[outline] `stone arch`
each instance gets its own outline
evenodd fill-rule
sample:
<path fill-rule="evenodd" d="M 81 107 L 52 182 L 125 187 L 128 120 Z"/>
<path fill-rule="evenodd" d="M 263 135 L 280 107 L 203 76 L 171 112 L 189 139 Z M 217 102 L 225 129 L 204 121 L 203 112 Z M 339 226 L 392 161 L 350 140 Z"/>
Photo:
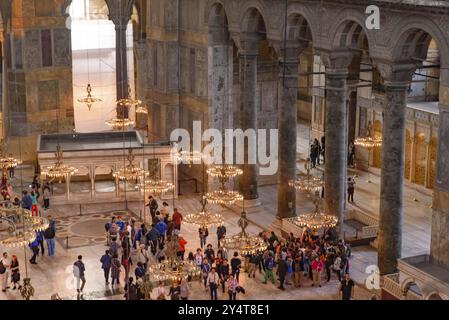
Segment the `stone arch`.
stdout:
<path fill-rule="evenodd" d="M 341 48 L 348 49 L 366 49 L 369 51 L 374 46 L 375 42 L 372 33 L 366 29 L 365 24 L 366 16 L 361 12 L 354 10 L 344 10 L 339 16 L 331 27 L 330 42 L 333 49 Z"/>
<path fill-rule="evenodd" d="M 228 30 L 229 26 L 228 21 L 228 17 L 224 5 L 220 2 L 214 2 L 208 9 L 208 13 L 207 20 L 209 32 L 209 42 L 224 43 L 229 40 L 229 32 Z"/>
<path fill-rule="evenodd" d="M 422 295 L 422 290 L 418 284 L 417 284 L 415 279 L 410 277 L 409 277 L 402 281 L 401 286 L 401 291 L 404 296 L 406 296 L 408 291 L 414 286 L 418 292 L 416 292 L 420 295 Z"/>
<path fill-rule="evenodd" d="M 244 12 L 242 10 L 243 14 L 240 20 L 240 28 L 241 32 L 247 33 L 251 33 L 256 34 L 265 38 L 267 37 L 268 31 L 266 20 L 261 10 L 256 6 L 248 6 Z"/>
<path fill-rule="evenodd" d="M 287 22 L 290 23 L 289 19 L 296 17 L 301 17 L 304 23 L 306 23 L 310 33 L 310 39 L 313 44 L 313 41 L 319 38 L 318 30 L 318 26 L 314 24 L 316 18 L 308 7 L 300 3 L 293 3 L 289 5 L 287 11 L 287 18 L 288 16 Z M 287 31 L 287 35 L 289 34 Z"/>
<path fill-rule="evenodd" d="M 433 21 L 427 17 L 419 15 L 412 15 L 403 19 L 396 25 L 395 30 L 397 30 L 390 39 L 389 45 L 392 51 L 393 58 L 398 60 L 402 59 L 406 56 L 413 57 L 414 55 L 420 58 L 425 58 L 428 46 L 432 38 L 434 39 L 440 52 L 441 68 L 446 68 L 449 64 L 449 45 L 446 37 L 440 27 Z"/>
<path fill-rule="evenodd" d="M 287 20 L 287 27 L 286 34 L 287 32 L 286 39 L 289 41 L 298 41 L 305 44 L 307 46 L 312 42 L 313 44 L 313 35 L 311 27 L 309 22 L 304 16 L 297 12 L 293 12 L 288 15 Z"/>
<path fill-rule="evenodd" d="M 424 300 L 444 300 L 440 294 L 440 293 L 436 291 L 432 291 L 428 293 L 424 296 Z"/>

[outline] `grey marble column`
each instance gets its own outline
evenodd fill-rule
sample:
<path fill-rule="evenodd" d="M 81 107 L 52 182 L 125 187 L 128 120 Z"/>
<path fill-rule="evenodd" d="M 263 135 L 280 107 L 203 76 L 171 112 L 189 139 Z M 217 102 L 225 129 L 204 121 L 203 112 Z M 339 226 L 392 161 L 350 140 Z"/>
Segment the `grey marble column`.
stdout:
<path fill-rule="evenodd" d="M 380 217 L 378 241 L 378 263 L 381 275 L 397 272 L 397 259 L 401 258 L 402 234 L 403 198 L 403 187 L 405 154 L 404 150 L 405 146 L 405 113 L 409 82 L 385 82 L 386 96 L 386 104 L 384 109 L 382 158 L 380 212 Z"/>
<path fill-rule="evenodd" d="M 209 77 L 208 85 L 209 101 L 209 127 L 221 130 L 229 128 L 232 128 L 232 103 L 231 99 L 232 95 L 232 47 L 227 44 L 215 44 L 208 47 Z"/>
<path fill-rule="evenodd" d="M 252 129 L 257 130 L 257 53 L 241 52 L 239 57 L 240 79 L 240 128 L 244 131 L 248 129 Z M 257 171 L 257 164 L 248 164 L 248 146 L 245 138 L 245 147 L 244 151 L 245 163 L 242 167 L 243 171 L 243 175 L 239 179 L 239 190 L 244 196 L 245 200 L 254 200 L 258 198 Z"/>
<path fill-rule="evenodd" d="M 347 119 L 346 115 L 347 79 L 348 74 L 347 68 L 337 69 L 326 68 L 326 111 L 325 134 L 326 143 L 325 158 L 325 185 L 324 189 L 325 199 L 325 213 L 337 216 L 338 218 L 337 232 L 341 238 L 343 234 L 344 209 L 345 199 L 347 160 L 346 125 Z"/>
<path fill-rule="evenodd" d="M 277 213 L 277 218 L 286 218 L 296 216 L 296 191 L 293 187 L 289 186 L 289 180 L 296 180 L 296 153 L 297 131 L 297 101 L 298 79 L 298 66 L 299 62 L 297 58 L 298 54 L 296 54 L 296 58 L 283 60 L 283 58 L 280 62 L 279 93 L 279 101 L 278 128 L 279 132 L 278 153 L 278 182 Z"/>
<path fill-rule="evenodd" d="M 121 21 L 119 23 L 115 23 L 116 37 L 116 78 L 117 100 L 122 99 L 127 97 L 128 93 L 128 74 L 127 53 L 126 34 L 127 22 Z M 128 108 L 118 106 L 117 110 L 117 114 L 118 118 L 128 118 L 129 116 L 128 112 L 129 112 Z"/>

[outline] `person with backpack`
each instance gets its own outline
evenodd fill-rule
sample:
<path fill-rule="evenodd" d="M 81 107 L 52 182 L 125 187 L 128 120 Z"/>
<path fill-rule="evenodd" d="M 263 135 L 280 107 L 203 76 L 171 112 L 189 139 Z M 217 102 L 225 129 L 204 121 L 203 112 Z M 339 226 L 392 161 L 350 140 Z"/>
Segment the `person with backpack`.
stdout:
<path fill-rule="evenodd" d="M 234 276 L 232 276 L 228 279 L 227 284 L 228 290 L 229 300 L 236 300 L 237 292 L 237 288 L 239 287 L 239 283 L 236 277 Z"/>
<path fill-rule="evenodd" d="M 179 284 L 177 280 L 173 281 L 171 286 L 169 290 L 169 294 L 168 294 L 171 298 L 171 300 L 180 300 L 181 289 Z"/>
<path fill-rule="evenodd" d="M 78 259 L 74 264 L 73 267 L 73 272 L 76 282 L 77 293 L 79 294 L 82 293 L 86 283 L 85 274 L 85 266 L 82 260 L 82 256 L 80 255 L 79 254 Z M 80 281 L 81 283 L 81 288 L 80 285 Z"/>
<path fill-rule="evenodd" d="M 219 275 L 221 284 L 222 286 L 222 292 L 225 293 L 225 284 L 228 280 L 230 276 L 230 270 L 229 266 L 228 261 L 227 259 L 223 259 L 223 263 L 220 264 L 217 271 Z"/>
<path fill-rule="evenodd" d="M 154 197 L 150 195 L 148 198 L 149 200 L 148 204 L 145 206 L 149 207 L 150 212 L 152 219 L 152 223 L 155 224 L 156 222 L 156 212 L 158 208 L 158 204 L 156 200 L 156 199 L 152 198 Z"/>
<path fill-rule="evenodd" d="M 44 210 L 48 210 L 50 205 L 50 190 L 49 186 L 44 185 L 42 193 L 43 193 L 43 198 Z"/>
<path fill-rule="evenodd" d="M 51 220 L 48 228 L 44 231 L 43 235 L 45 239 L 47 246 L 48 252 L 48 256 L 54 256 L 55 250 L 55 239 L 56 231 L 55 224 L 54 220 Z"/>
<path fill-rule="evenodd" d="M 112 258 L 108 249 L 107 251 L 106 249 L 105 253 L 100 259 L 101 265 L 102 263 L 101 267 L 103 270 L 104 271 L 105 283 L 107 286 L 109 283 L 109 276 L 111 268 L 111 264 Z"/>
<path fill-rule="evenodd" d="M 129 278 L 124 288 L 125 292 L 124 296 L 126 300 L 138 300 L 138 298 L 137 287 L 135 283 L 134 285 L 134 281 L 133 277 L 129 277 Z"/>
<path fill-rule="evenodd" d="M 223 225 L 225 224 L 221 224 L 221 225 L 217 227 L 217 232 L 218 248 L 220 248 L 220 241 L 224 239 L 226 235 L 226 231 L 227 231 L 225 226 Z"/>
<path fill-rule="evenodd" d="M 120 280 L 121 264 L 117 254 L 116 253 L 112 256 L 111 265 L 111 285 L 114 286 L 115 281 L 118 286 L 120 284 Z"/>
<path fill-rule="evenodd" d="M 238 252 L 234 252 L 233 257 L 230 262 L 231 266 L 231 274 L 236 277 L 237 281 L 239 281 L 239 278 L 242 261 L 241 260 L 238 256 Z"/>
<path fill-rule="evenodd" d="M 202 262 L 201 268 L 202 272 L 203 281 L 205 289 L 207 290 L 207 282 L 208 276 L 211 270 L 211 266 L 208 262 L 207 258 L 204 258 Z"/>
<path fill-rule="evenodd" d="M 160 245 L 164 245 L 166 235 L 168 228 L 167 224 L 162 220 L 160 220 L 155 226 L 155 228 L 158 232 L 158 241 Z"/>
<path fill-rule="evenodd" d="M 1 259 L 0 260 L 0 272 L 2 288 L 2 292 L 6 292 L 7 289 L 9 289 L 8 283 L 8 279 L 10 274 L 12 260 L 9 257 L 7 252 L 4 252 Z"/>
<path fill-rule="evenodd" d="M 264 284 L 267 284 L 269 278 L 274 285 L 275 283 L 275 278 L 273 272 L 274 266 L 275 268 L 275 263 L 272 252 L 269 252 L 267 259 L 265 261 L 265 267 Z"/>
<path fill-rule="evenodd" d="M 285 290 L 284 284 L 287 273 L 287 264 L 285 260 L 281 258 L 279 260 L 278 258 L 277 268 L 277 272 L 279 276 L 279 280 L 280 284 L 278 288 L 281 290 Z"/>
<path fill-rule="evenodd" d="M 200 246 L 202 250 L 205 245 L 206 245 L 207 238 L 209 234 L 208 232 L 208 228 L 204 226 L 203 226 L 199 228 L 198 231 L 200 242 Z"/>
<path fill-rule="evenodd" d="M 39 253 L 39 243 L 36 236 L 36 239 L 32 242 L 29 245 L 29 246 L 33 253 L 33 255 L 30 260 L 29 260 L 31 264 L 37 264 L 36 260 L 37 256 Z"/>
<path fill-rule="evenodd" d="M 17 284 L 18 286 L 19 291 L 22 287 L 20 283 L 20 276 L 19 263 L 18 259 L 16 255 L 12 255 L 12 259 L 10 268 L 11 270 L 11 281 L 13 284 L 13 290 L 17 289 Z"/>

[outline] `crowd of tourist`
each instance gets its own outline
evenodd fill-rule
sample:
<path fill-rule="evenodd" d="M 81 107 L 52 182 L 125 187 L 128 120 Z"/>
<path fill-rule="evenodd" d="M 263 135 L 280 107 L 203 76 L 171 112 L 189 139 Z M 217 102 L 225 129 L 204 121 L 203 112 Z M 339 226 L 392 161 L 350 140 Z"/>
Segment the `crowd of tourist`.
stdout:
<path fill-rule="evenodd" d="M 150 196 L 147 204 L 151 217 L 151 223 L 138 224 L 133 218 L 113 217 L 105 226 L 108 248 L 98 260 L 104 275 L 105 285 L 118 288 L 124 278 L 125 298 L 130 300 L 147 299 L 152 298 L 157 299 L 186 300 L 190 297 L 195 279 L 191 278 L 174 281 L 166 291 L 167 282 L 162 282 L 154 289 L 150 280 L 149 265 L 166 259 L 171 255 L 169 245 L 173 239 L 176 243 L 176 257 L 182 260 L 187 260 L 201 270 L 200 282 L 203 289 L 208 291 L 212 300 L 223 299 L 236 300 L 239 294 L 245 294 L 241 274 L 247 274 L 244 283 L 251 281 L 271 282 L 281 290 L 307 286 L 320 287 L 334 279 L 341 282 L 341 299 L 352 299 L 354 283 L 349 276 L 349 259 L 351 255 L 350 246 L 335 238 L 332 228 L 327 230 L 321 236 L 315 231 L 307 230 L 298 237 L 290 234 L 285 240 L 273 232 L 260 234 L 268 247 L 265 251 L 240 255 L 240 252 L 228 252 L 220 247 L 220 240 L 226 239 L 226 228 L 223 224 L 216 229 L 218 243 L 214 246 L 208 239 L 210 231 L 206 228 L 198 228 L 199 246 L 195 251 L 186 253 L 187 240 L 181 234 L 183 215 L 176 207 L 171 213 L 167 202 L 162 202 L 161 207 L 155 198 Z M 42 188 L 35 177 L 30 190 L 23 190 L 21 198 L 15 197 L 13 202 L 5 200 L 2 205 L 7 207 L 20 206 L 31 211 L 36 215 L 40 214 L 38 205 L 39 197 L 44 194 L 43 208 L 49 208 L 50 187 L 46 182 Z M 49 216 L 50 225 L 47 229 L 36 233 L 36 238 L 29 245 L 32 255 L 29 263 L 37 265 L 38 254 L 51 256 L 55 255 L 55 241 L 56 229 L 55 220 Z M 19 262 L 16 256 L 10 256 L 5 251 L 0 260 L 0 276 L 3 293 L 10 288 L 9 282 L 15 290 L 20 284 Z M 86 283 L 86 270 L 81 254 L 72 266 L 78 294 L 82 294 Z M 255 276 L 260 275 L 259 280 Z"/>
<path fill-rule="evenodd" d="M 220 247 L 220 242 L 215 246 L 207 242 L 208 232 L 207 228 L 198 229 L 200 245 L 195 252 L 186 253 L 187 242 L 181 233 L 183 216 L 176 207 L 170 215 L 168 205 L 165 201 L 160 209 L 157 200 L 150 196 L 148 204 L 152 219 L 151 225 L 142 224 L 138 225 L 132 218 L 113 217 L 105 226 L 108 248 L 99 260 L 104 276 L 105 284 L 117 288 L 120 284 L 120 279 L 124 278 L 125 298 L 131 300 L 150 298 L 164 300 L 169 298 L 173 300 L 188 299 L 192 291 L 191 287 L 196 279 L 190 278 L 172 282 L 170 288 L 166 290 L 168 283 L 161 281 L 155 289 L 150 283 L 149 264 L 163 261 L 169 257 L 169 245 L 172 240 L 176 242 L 176 256 L 182 260 L 186 259 L 201 270 L 200 282 L 204 290 L 208 291 L 212 300 L 223 298 L 233 300 L 246 291 L 241 282 L 241 273 L 246 274 L 248 279 L 255 281 L 257 273 L 265 285 L 269 281 L 282 290 L 307 286 L 320 287 L 334 279 L 341 282 L 341 298 L 350 299 L 353 295 L 353 282 L 349 276 L 351 248 L 341 240 L 336 239 L 332 229 L 325 230 L 324 234 L 320 236 L 316 231 L 307 230 L 299 237 L 290 234 L 285 240 L 273 232 L 267 234 L 263 231 L 260 235 L 268 245 L 265 251 L 240 255 L 239 252 L 228 252 Z M 85 282 L 84 267 L 78 269 L 83 257 L 79 257 L 74 266 L 78 293 L 82 293 Z M 226 228 L 220 225 L 217 229 L 217 239 L 226 238 Z M 151 290 L 145 295 L 149 285 Z"/>

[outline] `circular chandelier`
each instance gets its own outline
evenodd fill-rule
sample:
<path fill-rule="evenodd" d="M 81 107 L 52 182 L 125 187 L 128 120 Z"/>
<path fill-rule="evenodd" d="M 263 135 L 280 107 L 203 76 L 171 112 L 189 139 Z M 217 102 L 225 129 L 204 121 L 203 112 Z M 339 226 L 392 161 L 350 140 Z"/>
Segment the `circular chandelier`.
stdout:
<path fill-rule="evenodd" d="M 365 137 L 359 137 L 354 140 L 354 145 L 369 149 L 382 146 L 382 138 L 380 137 L 373 137 L 371 133 L 372 128 L 371 123 L 369 123 L 367 129 L 367 133 Z"/>
<path fill-rule="evenodd" d="M 354 140 L 354 145 L 369 149 L 371 148 L 378 147 L 382 146 L 382 138 L 378 137 L 372 137 L 368 136 L 366 137 L 359 137 Z"/>
<path fill-rule="evenodd" d="M 288 218 L 288 220 L 297 226 L 302 228 L 306 228 L 316 230 L 323 228 L 332 228 L 336 226 L 338 222 L 337 216 L 329 215 L 319 210 L 319 206 L 320 202 L 317 197 L 314 202 L 315 206 L 315 212 L 301 214 L 296 217 Z"/>
<path fill-rule="evenodd" d="M 106 124 L 116 130 L 120 130 L 132 125 L 134 125 L 135 122 L 128 118 L 115 118 L 105 121 L 105 125 Z"/>
<path fill-rule="evenodd" d="M 137 105 L 135 112 L 141 114 L 148 114 L 148 110 L 147 107 L 139 105 L 138 107 Z"/>
<path fill-rule="evenodd" d="M 201 202 L 202 207 L 201 211 L 185 215 L 183 219 L 183 222 L 197 226 L 203 228 L 207 227 L 221 226 L 224 222 L 224 217 L 220 214 L 216 213 L 212 213 L 206 210 L 207 200 L 205 196 L 203 196 L 200 202 Z"/>
<path fill-rule="evenodd" d="M 307 173 L 301 177 L 295 180 L 292 180 L 288 183 L 290 187 L 294 187 L 296 190 L 303 191 L 310 193 L 320 191 L 324 184 L 323 180 L 319 178 L 311 176 L 311 165 L 310 158 L 307 158 L 307 159 L 304 166 Z"/>
<path fill-rule="evenodd" d="M 201 163 L 203 156 L 202 152 L 193 150 L 195 151 L 182 151 L 178 152 L 176 156 L 177 160 L 185 164 L 189 164 L 190 165 L 196 163 Z"/>
<path fill-rule="evenodd" d="M 42 174 L 50 178 L 54 178 L 59 179 L 67 177 L 76 174 L 79 170 L 75 168 L 64 164 L 62 158 L 63 160 L 63 152 L 60 145 L 57 145 L 55 154 L 56 160 L 55 164 L 51 166 L 45 167 L 47 168 L 42 171 Z"/>
<path fill-rule="evenodd" d="M 7 155 L 6 150 L 6 145 L 3 140 L 0 145 L 0 169 L 8 169 L 17 167 L 21 162 L 21 161 L 12 157 L 12 154 Z"/>
<path fill-rule="evenodd" d="M 36 232 L 46 230 L 49 225 L 48 220 L 42 217 L 32 216 L 31 211 L 20 207 L 16 207 L 12 208 L 0 208 L 0 222 L 7 222 L 2 227 L 0 241 L 0 246 L 13 247 L 19 247 L 30 244 L 36 237 Z"/>
<path fill-rule="evenodd" d="M 227 179 L 243 174 L 243 170 L 235 166 L 231 165 L 216 165 L 207 169 L 207 174 L 213 177 L 216 177 L 220 179 Z"/>
<path fill-rule="evenodd" d="M 241 232 L 228 238 L 220 240 L 221 247 L 228 251 L 238 251 L 242 255 L 253 254 L 267 249 L 267 245 L 261 237 L 251 235 L 246 232 L 246 229 L 249 223 L 246 217 L 246 212 L 242 211 L 241 216 L 238 222 L 238 226 L 241 228 Z"/>
<path fill-rule="evenodd" d="M 128 88 L 127 97 L 125 98 L 120 99 L 116 101 L 117 105 L 129 108 L 135 105 L 139 105 L 143 102 L 141 100 L 132 98 L 131 89 L 130 85 L 128 83 Z"/>
<path fill-rule="evenodd" d="M 98 98 L 93 97 L 91 93 L 92 89 L 92 88 L 89 82 L 87 85 L 86 91 L 87 93 L 86 97 L 78 99 L 77 101 L 81 103 L 83 103 L 87 105 L 89 111 L 90 111 L 93 104 L 97 102 L 101 102 L 102 100 Z"/>
<path fill-rule="evenodd" d="M 202 273 L 201 269 L 196 265 L 194 261 L 184 261 L 177 257 L 176 253 L 178 249 L 178 241 L 179 239 L 177 235 L 172 235 L 171 240 L 167 244 L 167 259 L 159 263 L 154 263 L 149 265 L 148 269 L 150 274 L 152 278 L 158 281 L 164 281 L 168 280 L 175 281 L 180 281 L 186 279 L 190 277 L 195 278 L 199 278 Z"/>
<path fill-rule="evenodd" d="M 206 201 L 212 204 L 231 205 L 238 201 L 242 201 L 244 198 L 242 194 L 236 191 L 232 190 L 223 189 L 219 189 L 205 194 Z"/>
<path fill-rule="evenodd" d="M 134 165 L 134 161 L 135 157 L 133 154 L 133 150 L 130 148 L 128 151 L 128 155 L 127 157 L 128 163 L 125 167 L 120 169 L 113 173 L 113 177 L 123 181 L 124 180 L 128 181 L 132 180 L 136 180 L 142 177 L 145 173 L 145 171 L 141 168 Z"/>
<path fill-rule="evenodd" d="M 159 195 L 165 193 L 174 189 L 174 184 L 171 183 L 164 180 L 149 179 L 145 178 L 137 184 L 136 189 L 138 189 L 145 192 L 146 193 Z"/>

